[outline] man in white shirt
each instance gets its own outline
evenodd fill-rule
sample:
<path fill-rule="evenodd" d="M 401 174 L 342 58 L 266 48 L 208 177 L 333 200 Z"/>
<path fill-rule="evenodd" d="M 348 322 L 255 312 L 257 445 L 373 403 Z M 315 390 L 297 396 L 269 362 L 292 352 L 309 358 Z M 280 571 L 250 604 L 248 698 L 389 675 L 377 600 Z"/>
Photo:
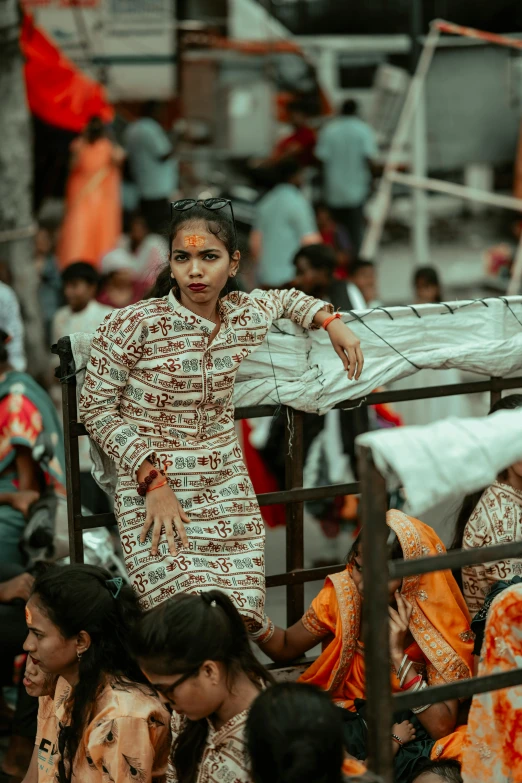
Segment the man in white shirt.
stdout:
<path fill-rule="evenodd" d="M 176 164 L 173 158 L 173 148 L 170 140 L 156 118 L 158 107 L 157 102 L 149 101 L 143 106 L 142 117 L 129 125 L 124 134 L 124 143 L 128 156 L 130 171 L 138 189 L 141 209 L 153 233 L 161 233 L 166 230 L 170 214 L 169 201 L 176 186 Z"/>
<path fill-rule="evenodd" d="M 7 346 L 9 362 L 13 369 L 22 372 L 26 370 L 26 360 L 24 346 L 24 328 L 18 300 L 14 291 L 10 286 L 0 281 L 0 328 L 8 334 L 11 338 Z"/>
<path fill-rule="evenodd" d="M 335 220 L 345 226 L 357 253 L 361 246 L 364 229 L 364 206 L 370 194 L 374 162 L 377 156 L 377 145 L 373 129 L 357 116 L 357 103 L 353 100 L 348 100 L 343 104 L 340 114 L 329 122 L 320 132 L 315 152 L 317 158 L 323 162 L 325 200 Z"/>
<path fill-rule="evenodd" d="M 283 285 L 293 279 L 295 272 L 293 260 L 298 249 L 303 245 L 321 243 L 321 239 L 312 207 L 300 190 L 302 183 L 302 169 L 299 163 L 291 158 L 280 162 L 278 169 L 280 182 L 261 199 L 257 206 L 255 224 L 250 236 L 250 248 L 252 256 L 258 264 L 258 278 L 261 285 L 274 288 Z"/>

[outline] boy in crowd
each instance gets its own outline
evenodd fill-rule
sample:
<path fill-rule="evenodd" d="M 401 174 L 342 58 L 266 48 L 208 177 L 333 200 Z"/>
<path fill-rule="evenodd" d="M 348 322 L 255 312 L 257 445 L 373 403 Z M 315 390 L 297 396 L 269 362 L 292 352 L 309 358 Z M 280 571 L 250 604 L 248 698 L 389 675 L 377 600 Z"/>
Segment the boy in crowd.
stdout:
<path fill-rule="evenodd" d="M 349 278 L 350 281 L 348 286 L 351 300 L 358 303 L 354 305 L 355 309 L 363 309 L 377 306 L 379 304 L 378 299 L 378 289 L 376 269 L 372 261 L 356 261 L 350 271 Z"/>
<path fill-rule="evenodd" d="M 66 304 L 57 311 L 53 320 L 52 339 L 54 344 L 62 337 L 77 332 L 94 333 L 112 309 L 96 301 L 99 284 L 99 275 L 93 266 L 85 262 L 80 261 L 70 265 L 64 271 L 62 275 L 63 291 Z"/>

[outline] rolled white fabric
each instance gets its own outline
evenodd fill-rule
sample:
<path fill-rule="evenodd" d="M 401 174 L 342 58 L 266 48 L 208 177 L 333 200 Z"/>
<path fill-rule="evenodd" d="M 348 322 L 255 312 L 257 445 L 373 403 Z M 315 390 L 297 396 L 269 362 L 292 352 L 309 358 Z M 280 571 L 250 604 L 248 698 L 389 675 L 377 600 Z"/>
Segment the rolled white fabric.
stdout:
<path fill-rule="evenodd" d="M 522 459 L 522 410 L 500 411 L 484 418 L 450 419 L 424 426 L 404 427 L 367 433 L 358 437 L 355 444 L 370 447 L 376 467 L 386 477 L 390 489 L 402 485 L 407 496 L 408 512 L 415 516 L 420 515 L 442 501 L 476 491 L 490 485 L 502 470 Z"/>

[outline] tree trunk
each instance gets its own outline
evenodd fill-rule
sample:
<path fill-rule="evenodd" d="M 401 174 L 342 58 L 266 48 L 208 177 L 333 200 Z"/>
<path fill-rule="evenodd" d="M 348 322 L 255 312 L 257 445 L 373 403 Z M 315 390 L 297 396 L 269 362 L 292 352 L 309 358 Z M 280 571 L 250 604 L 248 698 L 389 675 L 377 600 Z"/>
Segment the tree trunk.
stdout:
<path fill-rule="evenodd" d="M 49 371 L 49 353 L 45 341 L 43 323 L 38 296 L 39 279 L 34 266 L 34 234 L 31 230 L 33 219 L 31 207 L 32 173 L 32 142 L 29 110 L 27 106 L 22 54 L 19 46 L 21 19 L 18 0 L 0 0 L 0 93 L 2 100 L 0 119 L 0 259 L 7 262 L 11 273 L 13 287 L 19 299 L 23 313 L 26 335 L 27 367 L 31 374 L 43 378 Z"/>

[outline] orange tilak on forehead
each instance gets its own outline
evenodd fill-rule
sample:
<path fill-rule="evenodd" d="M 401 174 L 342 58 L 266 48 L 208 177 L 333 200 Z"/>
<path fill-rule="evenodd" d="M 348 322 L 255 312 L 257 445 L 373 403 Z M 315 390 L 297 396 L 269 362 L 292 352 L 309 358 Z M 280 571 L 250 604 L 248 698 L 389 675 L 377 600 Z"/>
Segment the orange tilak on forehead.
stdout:
<path fill-rule="evenodd" d="M 32 615 L 30 610 L 26 604 L 25 611 L 25 616 L 26 622 L 28 625 L 32 624 Z"/>
<path fill-rule="evenodd" d="M 184 247 L 201 247 L 205 244 L 206 240 L 204 236 L 193 234 L 195 235 L 188 235 L 184 237 Z"/>

